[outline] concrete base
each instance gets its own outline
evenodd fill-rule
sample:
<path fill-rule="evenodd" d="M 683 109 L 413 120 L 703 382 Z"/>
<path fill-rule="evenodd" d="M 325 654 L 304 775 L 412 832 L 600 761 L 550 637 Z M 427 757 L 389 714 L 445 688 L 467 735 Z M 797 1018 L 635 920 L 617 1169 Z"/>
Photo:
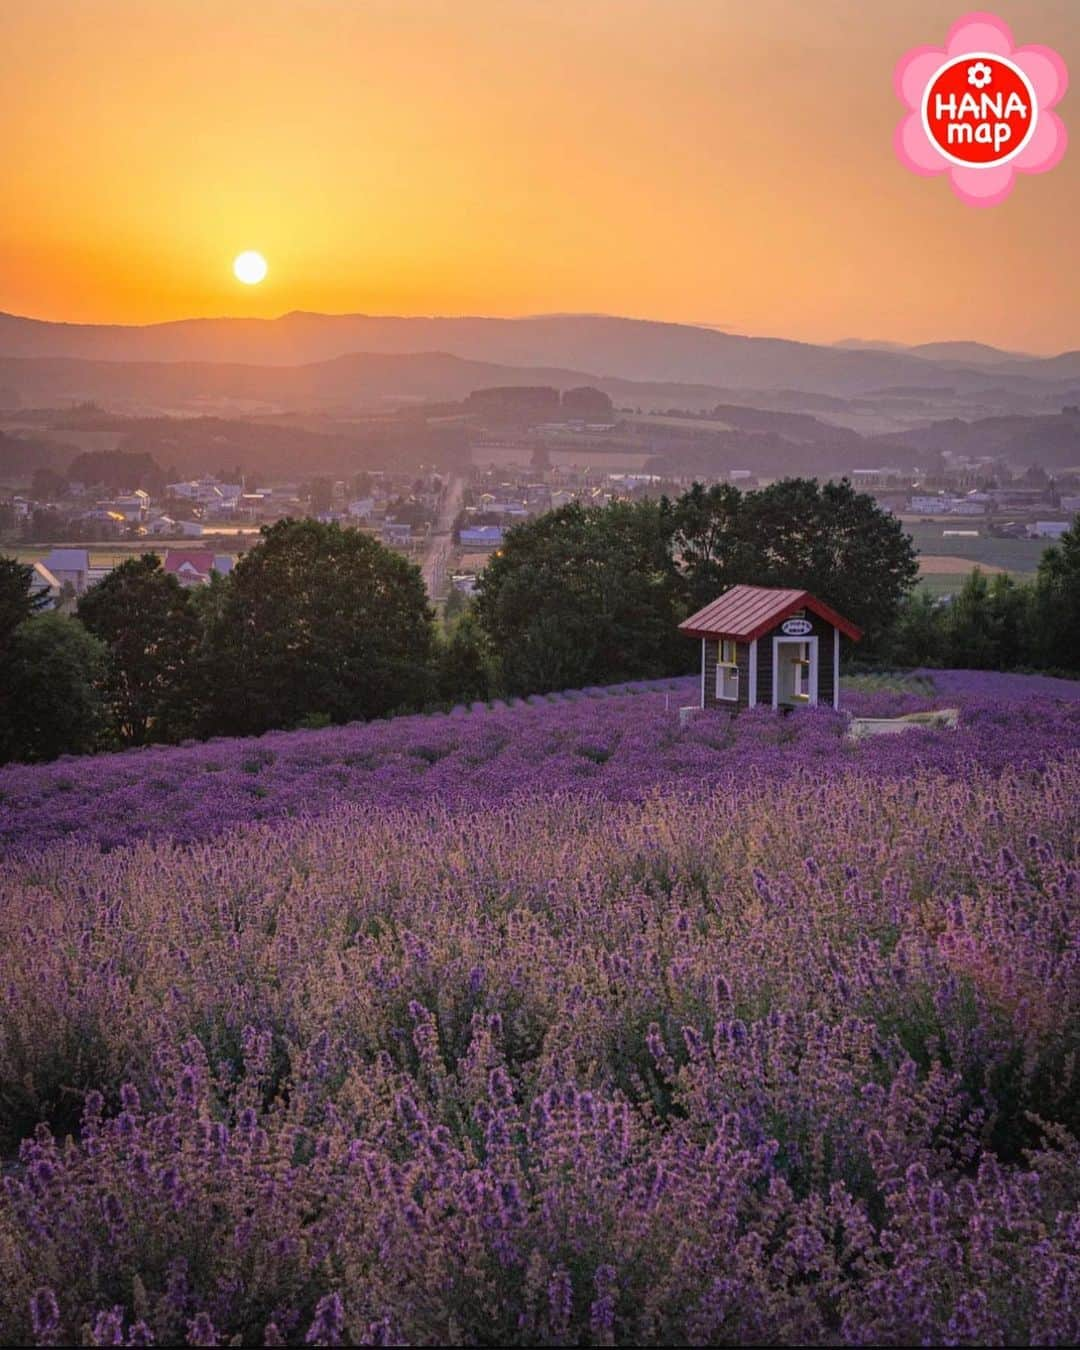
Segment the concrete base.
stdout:
<path fill-rule="evenodd" d="M 951 708 L 910 714 L 896 718 L 867 718 L 851 717 L 847 734 L 852 740 L 859 740 L 868 736 L 896 734 L 915 729 L 957 729 L 959 722 L 959 709 Z"/>

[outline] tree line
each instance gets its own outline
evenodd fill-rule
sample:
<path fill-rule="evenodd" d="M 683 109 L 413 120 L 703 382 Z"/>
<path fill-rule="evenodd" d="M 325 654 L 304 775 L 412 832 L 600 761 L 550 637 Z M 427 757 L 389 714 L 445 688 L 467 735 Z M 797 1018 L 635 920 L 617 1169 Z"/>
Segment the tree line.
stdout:
<path fill-rule="evenodd" d="M 1018 582 L 1003 572 L 989 577 L 977 567 L 965 578 L 959 591 L 947 604 L 922 591 L 915 594 L 901 607 L 896 620 L 872 653 L 885 666 L 1003 670 L 1029 669 L 1080 677 L 1080 517 L 1070 530 L 1043 554 L 1036 575 L 1031 582 Z"/>
<path fill-rule="evenodd" d="M 912 593 L 918 574 L 913 546 L 899 522 L 849 485 L 792 478 L 746 494 L 729 485 L 696 486 L 679 498 L 564 507 L 514 527 L 481 575 L 474 601 L 455 600 L 440 623 L 429 604 L 418 567 L 362 531 L 310 520 L 283 520 L 262 530 L 260 540 L 229 573 L 195 589 L 183 588 L 152 553 L 127 560 L 79 598 L 74 615 L 36 613 L 29 567 L 0 559 L 0 759 L 48 759 L 60 754 L 367 719 L 482 699 L 683 673 L 695 667 L 697 650 L 676 632 L 681 620 L 737 582 L 806 588 L 858 624 L 866 635 L 861 651 L 889 665 L 1040 665 L 1080 670 L 1080 537 L 1076 528 L 1047 553 L 1033 586 L 974 578 L 948 608 Z"/>

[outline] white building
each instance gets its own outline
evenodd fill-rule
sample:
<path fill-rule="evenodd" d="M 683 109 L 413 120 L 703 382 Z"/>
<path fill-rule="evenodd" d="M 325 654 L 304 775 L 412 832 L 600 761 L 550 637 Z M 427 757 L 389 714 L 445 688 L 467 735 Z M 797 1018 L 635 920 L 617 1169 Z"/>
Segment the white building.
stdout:
<path fill-rule="evenodd" d="M 60 585 L 70 584 L 77 595 L 81 595 L 90 583 L 90 566 L 88 550 L 77 548 L 54 548 L 46 558 L 42 560 L 45 568 Z"/>
<path fill-rule="evenodd" d="M 215 514 L 235 510 L 243 492 L 243 485 L 222 483 L 212 476 L 206 475 L 199 479 L 174 483 L 166 485 L 166 493 L 170 496 L 194 502 Z"/>
<path fill-rule="evenodd" d="M 1070 528 L 1070 521 L 1036 521 L 1028 527 L 1028 536 L 1034 538 L 1060 539 Z"/>
<path fill-rule="evenodd" d="M 98 504 L 120 515 L 127 521 L 143 522 L 149 513 L 150 499 L 148 492 L 137 488 L 134 492 L 117 496 L 110 501 Z"/>
<path fill-rule="evenodd" d="M 32 566 L 32 574 L 30 578 L 29 589 L 30 595 L 36 599 L 44 595 L 48 597 L 47 602 L 42 608 L 47 609 L 54 609 L 60 598 L 62 587 L 58 578 L 41 562 L 35 562 Z"/>

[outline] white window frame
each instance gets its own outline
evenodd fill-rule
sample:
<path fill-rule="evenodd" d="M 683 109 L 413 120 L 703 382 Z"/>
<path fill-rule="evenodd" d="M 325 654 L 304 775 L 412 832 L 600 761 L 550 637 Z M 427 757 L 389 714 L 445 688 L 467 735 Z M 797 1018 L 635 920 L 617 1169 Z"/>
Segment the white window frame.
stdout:
<path fill-rule="evenodd" d="M 748 707 L 753 708 L 757 703 L 758 665 L 758 640 L 754 639 L 749 645 L 748 672 Z"/>
<path fill-rule="evenodd" d="M 818 702 L 819 672 L 818 637 L 814 635 L 797 637 L 779 636 L 773 637 L 773 652 L 772 706 L 775 710 L 779 705 L 779 691 L 780 663 L 779 648 L 785 644 L 806 644 L 809 648 L 809 696 L 807 702 L 808 706 L 816 706 Z"/>
<path fill-rule="evenodd" d="M 715 689 L 716 701 L 737 703 L 739 699 L 739 670 L 737 660 L 738 651 L 736 640 L 720 638 L 718 642 Z M 730 644 L 730 660 L 724 660 L 724 651 L 725 643 Z M 732 688 L 734 692 L 724 692 Z"/>

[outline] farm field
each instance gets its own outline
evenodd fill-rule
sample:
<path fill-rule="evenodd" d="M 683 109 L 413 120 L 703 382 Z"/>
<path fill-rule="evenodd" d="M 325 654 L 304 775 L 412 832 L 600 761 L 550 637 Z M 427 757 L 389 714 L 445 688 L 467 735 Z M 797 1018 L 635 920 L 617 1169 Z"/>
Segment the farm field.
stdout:
<path fill-rule="evenodd" d="M 866 716 L 959 705 L 961 727 L 850 743 L 832 710 L 701 716 L 679 731 L 677 707 L 693 701 L 697 680 L 652 682 L 387 722 L 0 769 L 0 1155 L 0 1336 L 6 1343 L 179 1344 L 1073 1344 L 1080 1333 L 1080 982 L 1078 975 L 1080 684 L 1040 677 L 923 671 L 919 677 L 852 680 L 843 705 Z"/>
<path fill-rule="evenodd" d="M 919 568 L 918 587 L 936 596 L 953 595 L 959 590 L 965 580 L 977 566 L 988 577 L 1002 573 L 1005 569 L 989 563 L 975 563 L 967 559 L 954 556 L 922 554 L 918 558 Z M 1018 574 L 1017 580 L 1025 580 L 1028 574 Z"/>
<path fill-rule="evenodd" d="M 1043 539 L 1001 538 L 987 535 L 985 522 L 980 519 L 959 517 L 946 521 L 903 520 L 904 530 L 911 535 L 917 551 L 921 554 L 961 558 L 983 566 L 989 565 L 1016 575 L 1034 573 L 1044 551 L 1053 541 Z M 947 530 L 979 530 L 977 538 L 945 537 L 943 532 Z"/>

